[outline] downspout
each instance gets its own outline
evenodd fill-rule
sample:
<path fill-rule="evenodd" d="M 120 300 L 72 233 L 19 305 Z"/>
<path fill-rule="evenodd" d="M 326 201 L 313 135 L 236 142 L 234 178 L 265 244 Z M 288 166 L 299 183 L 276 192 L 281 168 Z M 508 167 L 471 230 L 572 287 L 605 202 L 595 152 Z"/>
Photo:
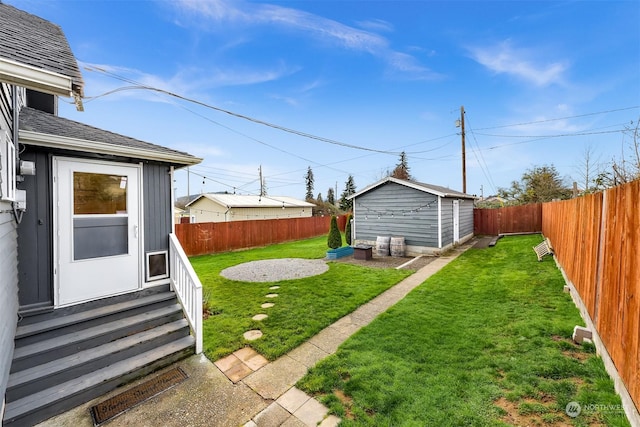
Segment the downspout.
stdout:
<path fill-rule="evenodd" d="M 18 136 L 19 138 L 19 117 L 18 100 L 17 85 L 11 85 L 12 91 L 12 108 L 13 122 L 12 135 L 13 141 L 15 148 L 15 169 L 16 167 L 15 176 L 17 181 L 18 168 L 20 164 L 19 153 L 20 153 Z M 12 202 L 13 213 L 15 220 L 18 225 L 21 223 L 24 211 L 22 210 L 18 213 L 17 205 L 17 201 Z"/>
<path fill-rule="evenodd" d="M 227 209 L 224 214 L 225 222 L 227 222 L 230 220 L 227 217 L 227 215 L 231 209 L 231 207 L 227 205 L 226 207 Z"/>

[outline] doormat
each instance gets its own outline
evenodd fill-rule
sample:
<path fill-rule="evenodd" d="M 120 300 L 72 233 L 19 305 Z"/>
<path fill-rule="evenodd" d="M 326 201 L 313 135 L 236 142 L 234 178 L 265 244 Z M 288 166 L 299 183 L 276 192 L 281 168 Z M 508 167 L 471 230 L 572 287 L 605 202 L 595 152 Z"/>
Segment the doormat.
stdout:
<path fill-rule="evenodd" d="M 98 426 L 122 413 L 180 383 L 189 377 L 186 374 L 182 369 L 178 367 L 170 370 L 152 379 L 108 399 L 90 408 L 90 412 L 95 426 Z"/>

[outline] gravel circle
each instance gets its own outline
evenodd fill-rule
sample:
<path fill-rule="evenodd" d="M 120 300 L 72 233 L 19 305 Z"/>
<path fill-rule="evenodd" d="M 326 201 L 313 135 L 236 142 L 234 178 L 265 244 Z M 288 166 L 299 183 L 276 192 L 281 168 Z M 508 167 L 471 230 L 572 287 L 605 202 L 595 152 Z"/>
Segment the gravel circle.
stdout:
<path fill-rule="evenodd" d="M 295 258 L 286 258 L 282 259 L 277 259 L 254 261 L 241 264 L 224 269 L 220 274 L 224 277 L 231 280 L 251 282 L 274 282 L 282 280 L 287 280 L 298 279 L 318 275 L 326 272 L 329 268 L 328 264 L 323 260 L 315 260 Z"/>

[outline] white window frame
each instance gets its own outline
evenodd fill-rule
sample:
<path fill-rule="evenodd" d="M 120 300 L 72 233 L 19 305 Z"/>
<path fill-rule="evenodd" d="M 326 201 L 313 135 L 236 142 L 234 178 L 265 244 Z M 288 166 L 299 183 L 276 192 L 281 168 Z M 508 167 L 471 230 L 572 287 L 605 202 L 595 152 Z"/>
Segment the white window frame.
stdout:
<path fill-rule="evenodd" d="M 16 193 L 16 152 L 14 142 L 9 138 L 9 134 L 6 130 L 0 129 L 0 200 L 7 201 L 15 201 Z"/>

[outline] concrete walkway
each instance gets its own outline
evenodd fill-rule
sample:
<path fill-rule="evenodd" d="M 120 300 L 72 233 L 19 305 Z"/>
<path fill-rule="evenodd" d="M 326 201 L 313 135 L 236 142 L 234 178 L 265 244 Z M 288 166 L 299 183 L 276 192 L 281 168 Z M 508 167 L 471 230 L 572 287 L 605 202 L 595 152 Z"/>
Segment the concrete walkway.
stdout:
<path fill-rule="evenodd" d="M 204 355 L 197 355 L 169 367 L 179 366 L 190 376 L 186 381 L 103 424 L 109 426 L 173 426 L 177 427 L 200 426 L 260 426 L 273 427 L 320 426 L 327 427 L 339 424 L 339 418 L 327 415 L 327 408 L 294 386 L 317 362 L 334 353 L 340 345 L 354 333 L 371 322 L 376 317 L 405 297 L 408 293 L 473 245 L 472 241 L 436 259 L 401 282 L 337 321 L 294 350 L 270 363 L 250 348 L 242 349 L 212 364 Z M 44 422 L 41 427 L 85 427 L 94 426 L 88 409 L 93 405 L 149 379 L 150 376 Z"/>

